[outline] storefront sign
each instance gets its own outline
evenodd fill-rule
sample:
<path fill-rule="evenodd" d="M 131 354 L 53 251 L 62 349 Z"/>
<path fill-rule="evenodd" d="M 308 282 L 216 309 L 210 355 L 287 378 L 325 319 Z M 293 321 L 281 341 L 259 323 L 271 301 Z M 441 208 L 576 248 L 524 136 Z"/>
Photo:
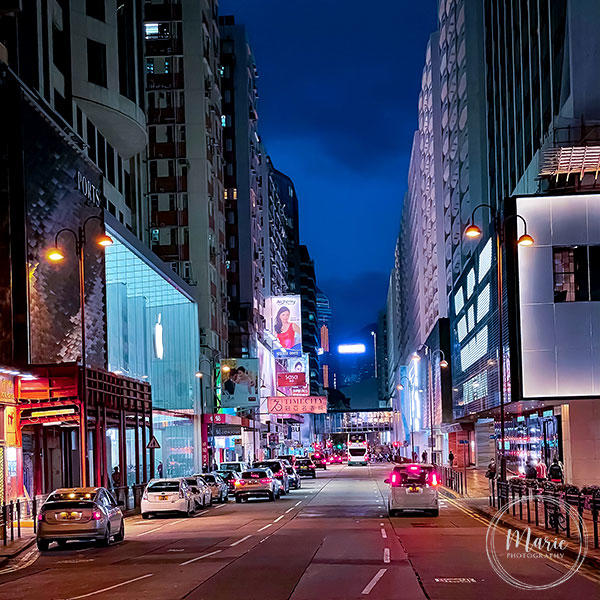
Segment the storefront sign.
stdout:
<path fill-rule="evenodd" d="M 0 402 L 14 402 L 15 398 L 14 391 L 14 384 L 12 378 L 0 375 Z"/>
<path fill-rule="evenodd" d="M 294 373 L 277 373 L 277 387 L 292 387 L 296 386 L 305 385 L 306 381 L 305 373 L 301 372 Z"/>
<path fill-rule="evenodd" d="M 241 435 L 241 425 L 215 424 L 213 427 L 213 436 L 237 436 Z"/>
<path fill-rule="evenodd" d="M 101 207 L 101 202 L 102 196 L 100 190 L 86 177 L 79 171 L 76 172 L 76 182 L 78 191 L 86 198 L 87 203 L 97 207 Z"/>
<path fill-rule="evenodd" d="M 276 396 L 274 397 L 268 397 L 268 412 L 272 414 L 282 414 L 286 413 L 293 414 L 318 413 L 327 413 L 327 397 L 323 396 Z"/>

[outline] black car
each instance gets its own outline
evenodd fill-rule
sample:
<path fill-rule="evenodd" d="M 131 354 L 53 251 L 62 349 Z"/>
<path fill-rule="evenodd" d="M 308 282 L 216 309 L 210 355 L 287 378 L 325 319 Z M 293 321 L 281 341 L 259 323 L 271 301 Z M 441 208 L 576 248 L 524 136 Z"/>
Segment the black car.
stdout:
<path fill-rule="evenodd" d="M 315 465 L 311 459 L 307 458 L 298 458 L 296 461 L 295 467 L 298 474 L 301 476 L 316 478 L 316 469 Z"/>

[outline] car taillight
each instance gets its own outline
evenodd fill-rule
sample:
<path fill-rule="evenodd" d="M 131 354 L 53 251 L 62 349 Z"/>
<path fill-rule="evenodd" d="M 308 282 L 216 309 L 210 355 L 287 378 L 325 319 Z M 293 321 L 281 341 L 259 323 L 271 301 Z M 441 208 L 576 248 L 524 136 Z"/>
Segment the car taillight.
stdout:
<path fill-rule="evenodd" d="M 38 512 L 37 518 L 38 522 L 42 522 L 44 519 L 44 515 L 41 511 L 39 514 Z"/>
<path fill-rule="evenodd" d="M 237 485 L 242 486 L 246 484 L 246 481 L 242 479 L 240 479 L 235 481 L 235 485 Z"/>
<path fill-rule="evenodd" d="M 271 478 L 263 478 L 259 480 L 261 481 L 260 482 L 264 484 L 273 482 Z"/>
<path fill-rule="evenodd" d="M 398 487 L 400 484 L 400 477 L 398 473 L 394 472 L 393 472 L 391 476 L 390 482 L 391 486 L 396 487 Z"/>
<path fill-rule="evenodd" d="M 102 514 L 100 511 L 94 510 L 92 513 L 92 519 L 97 521 L 102 519 Z"/>
<path fill-rule="evenodd" d="M 439 483 L 437 478 L 437 474 L 434 472 L 432 473 L 431 474 L 430 481 L 430 485 L 434 486 L 434 487 L 438 485 Z"/>
<path fill-rule="evenodd" d="M 283 476 L 284 474 L 285 473 L 281 470 L 280 470 L 274 474 L 276 475 L 274 476 Z"/>
<path fill-rule="evenodd" d="M 147 490 L 145 490 L 142 497 L 143 500 L 148 500 L 148 494 Z"/>

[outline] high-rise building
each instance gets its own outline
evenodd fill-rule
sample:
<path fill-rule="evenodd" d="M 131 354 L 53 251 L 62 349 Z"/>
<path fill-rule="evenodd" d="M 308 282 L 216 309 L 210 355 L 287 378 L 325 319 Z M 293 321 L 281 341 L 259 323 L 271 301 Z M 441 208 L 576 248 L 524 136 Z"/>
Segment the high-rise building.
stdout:
<path fill-rule="evenodd" d="M 227 353 L 228 324 L 227 319 L 227 286 L 225 236 L 225 201 L 222 177 L 223 169 L 222 147 L 223 131 L 227 124 L 222 116 L 220 86 L 220 36 L 217 20 L 217 0 L 182 0 L 152 0 L 145 3 L 144 26 L 145 89 L 148 118 L 148 201 L 150 208 L 150 235 L 152 249 L 192 286 L 199 309 L 201 347 L 205 355 L 199 367 L 209 379 L 216 358 Z"/>
<path fill-rule="evenodd" d="M 258 135 L 257 90 L 258 71 L 247 39 L 245 27 L 236 23 L 233 16 L 220 17 L 224 138 L 226 211 L 227 217 L 226 233 L 227 241 L 229 308 L 230 352 L 234 356 L 257 356 L 257 341 L 261 339 L 265 324 L 265 223 L 268 218 L 268 208 L 267 204 L 269 189 L 268 164 Z"/>

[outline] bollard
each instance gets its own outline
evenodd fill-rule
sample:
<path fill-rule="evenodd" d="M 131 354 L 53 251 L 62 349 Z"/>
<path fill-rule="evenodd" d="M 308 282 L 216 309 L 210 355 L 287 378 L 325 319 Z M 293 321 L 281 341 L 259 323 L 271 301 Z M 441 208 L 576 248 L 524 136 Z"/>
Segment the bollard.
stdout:
<path fill-rule="evenodd" d="M 522 520 L 523 520 L 523 511 L 522 498 L 523 494 L 522 489 L 520 486 L 518 491 L 519 499 L 519 519 Z"/>
<path fill-rule="evenodd" d="M 3 542 L 5 546 L 6 546 L 8 542 L 7 521 L 8 509 L 6 504 L 2 504 L 2 518 L 3 538 Z"/>
<path fill-rule="evenodd" d="M 534 499 L 535 519 L 535 523 L 539 528 L 539 521 L 538 502 L 538 496 L 537 498 L 538 493 L 534 491 Z"/>
<path fill-rule="evenodd" d="M 12 500 L 11 500 L 9 505 L 10 511 L 10 522 L 11 538 L 11 542 L 14 541 L 14 504 Z"/>
<path fill-rule="evenodd" d="M 33 532 L 37 534 L 37 501 L 35 495 L 32 499 L 32 507 L 33 527 Z"/>
<path fill-rule="evenodd" d="M 594 544 L 594 548 L 599 548 L 598 533 L 598 511 L 600 500 L 600 498 L 594 497 L 593 496 L 591 504 L 592 512 L 593 530 Z"/>
<path fill-rule="evenodd" d="M 21 502 L 17 501 L 17 535 L 19 539 L 21 536 Z"/>
<path fill-rule="evenodd" d="M 527 492 L 527 519 L 528 523 L 531 523 L 531 512 L 530 505 L 531 489 L 528 489 Z"/>

